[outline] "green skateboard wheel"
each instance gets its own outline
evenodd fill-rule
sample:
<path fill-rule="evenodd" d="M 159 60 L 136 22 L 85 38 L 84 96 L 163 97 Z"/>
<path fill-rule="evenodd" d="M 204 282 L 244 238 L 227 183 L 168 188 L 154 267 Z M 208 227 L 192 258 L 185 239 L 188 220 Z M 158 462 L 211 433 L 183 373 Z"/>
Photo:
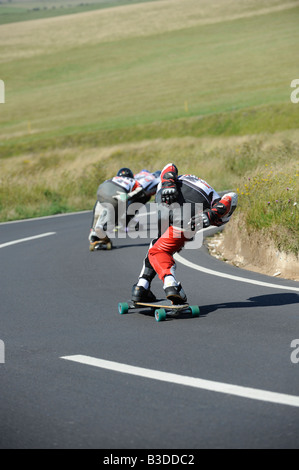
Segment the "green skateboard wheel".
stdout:
<path fill-rule="evenodd" d="M 162 321 L 166 319 L 166 310 L 164 309 L 159 309 L 155 311 L 155 318 L 157 322 L 158 322 Z"/>
<path fill-rule="evenodd" d="M 129 305 L 126 303 L 119 303 L 118 306 L 118 311 L 120 314 L 124 314 L 128 312 L 129 308 Z"/>
<path fill-rule="evenodd" d="M 200 310 L 198 306 L 191 306 L 190 308 L 192 315 L 192 316 L 196 317 L 200 315 Z"/>

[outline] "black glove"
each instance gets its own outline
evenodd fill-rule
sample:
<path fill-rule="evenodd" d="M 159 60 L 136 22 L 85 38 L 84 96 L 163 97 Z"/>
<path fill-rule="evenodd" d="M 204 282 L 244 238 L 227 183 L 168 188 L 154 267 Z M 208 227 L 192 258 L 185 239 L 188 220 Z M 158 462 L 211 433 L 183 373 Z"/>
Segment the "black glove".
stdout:
<path fill-rule="evenodd" d="M 208 213 L 203 212 L 202 214 L 202 218 L 203 228 L 206 228 L 210 226 L 210 220 L 207 214 Z"/>
<path fill-rule="evenodd" d="M 196 231 L 201 229 L 202 228 L 206 228 L 210 226 L 210 221 L 208 215 L 204 212 L 194 216 L 191 218 L 189 223 L 191 231 Z"/>
<path fill-rule="evenodd" d="M 162 203 L 166 203 L 166 204 L 170 205 L 177 201 L 178 195 L 178 191 L 175 182 L 171 181 L 166 181 L 162 183 L 162 188 L 161 197 Z"/>

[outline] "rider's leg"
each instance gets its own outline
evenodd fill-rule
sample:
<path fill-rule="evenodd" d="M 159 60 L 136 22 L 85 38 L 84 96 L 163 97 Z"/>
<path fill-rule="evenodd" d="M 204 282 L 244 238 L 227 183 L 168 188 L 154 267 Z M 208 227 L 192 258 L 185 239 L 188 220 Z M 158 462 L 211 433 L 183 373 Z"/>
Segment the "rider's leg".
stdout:
<path fill-rule="evenodd" d="M 94 251 L 100 244 L 106 244 L 111 243 L 111 241 L 107 234 L 108 227 L 110 227 L 114 218 L 114 209 L 112 204 L 106 203 L 101 203 L 98 201 L 95 206 L 93 228 L 92 228 L 89 236 L 90 244 L 90 251 Z"/>
<path fill-rule="evenodd" d="M 185 302 L 187 299 L 180 283 L 175 279 L 175 262 L 173 256 L 173 254 L 181 250 L 187 240 L 184 235 L 182 230 L 170 226 L 160 238 L 155 243 L 149 250 L 148 255 L 149 262 L 164 284 L 163 287 L 165 291 L 166 297 L 173 301 L 174 303 Z"/>
<path fill-rule="evenodd" d="M 151 265 L 148 258 L 148 252 L 145 259 L 144 259 L 142 268 L 137 283 L 133 285 L 132 292 L 132 300 L 137 302 L 138 301 L 143 301 L 152 302 L 156 300 L 155 295 L 151 292 L 150 287 L 152 281 L 156 275 L 155 271 Z M 150 247 L 155 243 L 156 239 L 151 242 Z"/>

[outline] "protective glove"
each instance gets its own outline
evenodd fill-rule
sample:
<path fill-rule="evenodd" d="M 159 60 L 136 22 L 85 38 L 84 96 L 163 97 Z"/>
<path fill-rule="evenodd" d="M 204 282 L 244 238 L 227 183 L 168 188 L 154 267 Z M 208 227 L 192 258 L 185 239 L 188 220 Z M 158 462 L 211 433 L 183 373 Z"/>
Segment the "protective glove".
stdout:
<path fill-rule="evenodd" d="M 203 228 L 206 228 L 210 226 L 210 221 L 208 215 L 204 212 L 201 213 L 196 215 L 191 218 L 189 224 L 191 231 L 195 231 L 199 230 Z"/>
<path fill-rule="evenodd" d="M 176 184 L 178 176 L 178 172 L 177 167 L 172 163 L 168 163 L 163 169 L 161 173 L 161 199 L 164 204 L 170 205 L 177 201 L 178 197 L 178 192 Z"/>
<path fill-rule="evenodd" d="M 207 214 L 208 213 L 203 212 L 202 215 L 202 220 L 203 228 L 206 228 L 210 226 L 210 220 Z"/>
<path fill-rule="evenodd" d="M 166 181 L 162 183 L 162 188 L 161 197 L 162 203 L 164 203 L 168 205 L 170 205 L 177 201 L 178 195 L 178 191 L 175 182 L 170 181 Z"/>

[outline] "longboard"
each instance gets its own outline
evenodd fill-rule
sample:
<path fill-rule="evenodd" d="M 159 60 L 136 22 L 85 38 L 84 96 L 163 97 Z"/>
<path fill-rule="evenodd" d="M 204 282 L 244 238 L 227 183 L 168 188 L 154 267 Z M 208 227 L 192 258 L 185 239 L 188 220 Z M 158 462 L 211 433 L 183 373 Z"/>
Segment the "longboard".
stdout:
<path fill-rule="evenodd" d="M 126 314 L 130 310 L 138 309 L 143 308 L 149 308 L 153 310 L 155 315 L 155 320 L 158 322 L 166 320 L 167 315 L 175 316 L 180 312 L 190 312 L 194 317 L 198 317 L 200 314 L 200 308 L 196 305 L 191 306 L 188 304 L 179 304 L 177 305 L 168 303 L 164 300 L 163 302 L 159 303 L 134 302 L 132 301 L 126 302 L 122 302 L 118 304 L 118 312 L 121 314 Z"/>

